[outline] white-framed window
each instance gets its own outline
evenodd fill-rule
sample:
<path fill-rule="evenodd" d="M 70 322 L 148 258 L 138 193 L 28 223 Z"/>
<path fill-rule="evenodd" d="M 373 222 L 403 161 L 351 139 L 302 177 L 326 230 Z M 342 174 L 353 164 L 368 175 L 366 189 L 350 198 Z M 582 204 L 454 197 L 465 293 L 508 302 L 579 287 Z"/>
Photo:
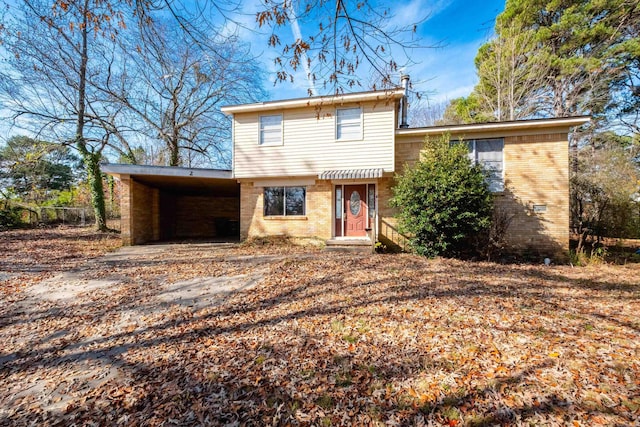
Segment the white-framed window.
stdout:
<path fill-rule="evenodd" d="M 306 187 L 302 186 L 290 187 L 279 187 L 264 187 L 263 196 L 264 194 L 264 216 L 304 216 L 306 213 Z"/>
<path fill-rule="evenodd" d="M 264 115 L 259 117 L 259 145 L 283 145 L 282 126 L 282 117 L 281 113 L 276 115 Z"/>
<path fill-rule="evenodd" d="M 362 123 L 362 110 L 359 106 L 354 108 L 346 108 L 336 109 L 336 140 L 360 140 L 363 138 Z"/>
<path fill-rule="evenodd" d="M 504 142 L 503 138 L 494 138 L 492 139 L 458 140 L 451 141 L 451 144 L 464 143 L 468 147 L 470 160 L 475 164 L 481 164 L 487 173 L 487 180 L 490 192 L 500 192 L 504 191 L 504 159 L 503 155 L 504 147 Z"/>
<path fill-rule="evenodd" d="M 500 192 L 504 191 L 504 162 L 503 158 L 504 142 L 503 138 L 495 138 L 493 139 L 486 139 L 466 140 L 469 150 L 470 159 L 476 164 L 481 164 L 487 172 L 487 179 L 490 192 Z"/>

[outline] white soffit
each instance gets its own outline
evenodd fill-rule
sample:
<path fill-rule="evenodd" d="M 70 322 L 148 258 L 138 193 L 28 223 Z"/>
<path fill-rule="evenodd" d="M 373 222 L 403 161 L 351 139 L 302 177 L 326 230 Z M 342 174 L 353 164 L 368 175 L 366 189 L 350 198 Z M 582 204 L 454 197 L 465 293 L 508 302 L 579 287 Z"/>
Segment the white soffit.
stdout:
<path fill-rule="evenodd" d="M 326 105 L 338 105 L 359 102 L 375 101 L 386 102 L 397 100 L 404 95 L 404 89 L 400 88 L 398 89 L 384 90 L 325 96 L 321 96 L 274 101 L 270 101 L 258 103 L 225 106 L 221 108 L 221 111 L 226 114 L 288 109 L 291 108 L 312 107 L 310 106 L 320 107 Z"/>
<path fill-rule="evenodd" d="M 124 175 L 139 176 L 185 177 L 206 178 L 229 179 L 233 178 L 231 170 L 213 169 L 188 168 L 180 167 L 141 165 L 119 164 L 101 164 L 100 167 L 103 172 L 116 176 Z"/>

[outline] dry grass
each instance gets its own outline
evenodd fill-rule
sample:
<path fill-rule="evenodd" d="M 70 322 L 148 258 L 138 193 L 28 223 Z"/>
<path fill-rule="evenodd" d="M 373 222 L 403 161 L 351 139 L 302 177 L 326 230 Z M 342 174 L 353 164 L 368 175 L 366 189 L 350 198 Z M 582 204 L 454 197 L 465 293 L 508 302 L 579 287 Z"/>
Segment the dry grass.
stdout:
<path fill-rule="evenodd" d="M 287 249 L 272 244 L 224 247 L 189 245 L 159 247 L 150 257 L 98 263 L 80 272 L 84 281 L 118 277 L 118 285 L 103 291 L 84 294 L 74 301 L 42 302 L 24 311 L 3 303 L 0 313 L 0 342 L 4 342 L 0 372 L 0 424 L 223 425 L 634 425 L 640 424 L 640 290 L 638 265 L 585 268 L 530 266 L 423 259 L 409 255 L 365 256 Z M 153 307 L 160 285 L 195 278 L 251 275 L 257 268 L 267 273 L 252 291 L 230 295 L 221 305 L 199 309 L 176 305 Z M 16 235 L 21 244 L 0 237 L 17 249 L 38 243 Z M 21 257 L 12 252 L 13 263 Z M 64 245 L 68 239 L 54 239 Z"/>

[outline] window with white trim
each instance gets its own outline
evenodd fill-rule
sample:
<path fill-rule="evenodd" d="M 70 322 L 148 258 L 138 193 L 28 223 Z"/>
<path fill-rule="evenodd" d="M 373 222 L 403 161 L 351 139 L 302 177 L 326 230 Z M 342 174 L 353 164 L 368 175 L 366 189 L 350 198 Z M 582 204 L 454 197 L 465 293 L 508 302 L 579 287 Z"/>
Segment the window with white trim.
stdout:
<path fill-rule="evenodd" d="M 264 187 L 264 216 L 304 216 L 306 211 L 306 187 Z"/>
<path fill-rule="evenodd" d="M 474 164 L 481 164 L 487 173 L 487 180 L 490 192 L 500 192 L 504 191 L 503 159 L 504 141 L 502 138 L 496 138 L 492 139 L 464 140 L 469 149 L 469 156 Z"/>
<path fill-rule="evenodd" d="M 283 145 L 282 130 L 282 115 L 278 114 L 279 115 L 267 115 L 259 117 L 259 145 Z"/>
<path fill-rule="evenodd" d="M 336 109 L 336 140 L 360 140 L 363 138 L 362 131 L 362 111 L 360 107 L 354 108 Z"/>

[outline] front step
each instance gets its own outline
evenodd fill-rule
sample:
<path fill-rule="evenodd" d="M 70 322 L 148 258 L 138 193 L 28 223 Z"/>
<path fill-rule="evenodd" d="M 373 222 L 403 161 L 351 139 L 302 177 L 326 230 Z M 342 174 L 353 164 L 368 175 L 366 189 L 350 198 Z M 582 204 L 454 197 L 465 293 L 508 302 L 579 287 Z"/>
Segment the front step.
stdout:
<path fill-rule="evenodd" d="M 372 245 L 370 239 L 330 239 L 325 242 L 326 244 L 325 250 L 330 251 L 343 252 L 372 253 Z"/>

